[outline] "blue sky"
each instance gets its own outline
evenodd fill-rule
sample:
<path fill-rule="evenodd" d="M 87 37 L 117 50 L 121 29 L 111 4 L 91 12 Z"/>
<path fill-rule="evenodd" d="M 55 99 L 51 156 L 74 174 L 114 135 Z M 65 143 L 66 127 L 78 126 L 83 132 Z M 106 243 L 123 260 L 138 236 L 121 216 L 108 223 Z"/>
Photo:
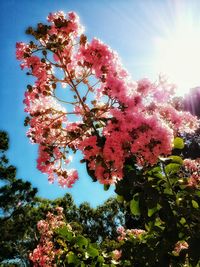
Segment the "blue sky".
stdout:
<path fill-rule="evenodd" d="M 31 145 L 26 135 L 27 130 L 23 125 L 25 114 L 23 111 L 23 97 L 26 86 L 29 82 L 27 76 L 20 70 L 19 65 L 15 58 L 15 43 L 18 41 L 27 41 L 28 39 L 24 32 L 27 27 L 36 25 L 39 22 L 45 22 L 45 19 L 49 12 L 54 12 L 60 10 L 77 12 L 80 17 L 82 23 L 85 27 L 85 32 L 89 39 L 96 37 L 108 44 L 114 50 L 118 51 L 124 65 L 136 80 L 145 77 L 156 79 L 158 73 L 151 67 L 154 60 L 155 52 L 154 42 L 157 37 L 162 37 L 171 28 L 173 28 L 177 13 L 177 7 L 184 12 L 188 7 L 196 16 L 200 6 L 199 0 L 193 1 L 139 0 L 59 0 L 51 0 L 2 0 L 0 3 L 0 32 L 1 36 L 0 49 L 0 70 L 1 74 L 0 85 L 0 129 L 5 130 L 9 133 L 10 139 L 10 148 L 8 155 L 10 162 L 18 168 L 18 177 L 31 181 L 33 185 L 39 188 L 39 195 L 43 197 L 47 197 L 52 199 L 63 195 L 64 193 L 69 192 L 73 195 L 75 202 L 79 204 L 84 201 L 88 201 L 93 207 L 101 203 L 114 193 L 112 189 L 104 193 L 102 186 L 96 183 L 92 183 L 85 170 L 85 166 L 76 163 L 79 172 L 80 180 L 74 185 L 73 189 L 63 189 L 55 185 L 49 185 L 47 177 L 36 170 L 37 145 Z"/>

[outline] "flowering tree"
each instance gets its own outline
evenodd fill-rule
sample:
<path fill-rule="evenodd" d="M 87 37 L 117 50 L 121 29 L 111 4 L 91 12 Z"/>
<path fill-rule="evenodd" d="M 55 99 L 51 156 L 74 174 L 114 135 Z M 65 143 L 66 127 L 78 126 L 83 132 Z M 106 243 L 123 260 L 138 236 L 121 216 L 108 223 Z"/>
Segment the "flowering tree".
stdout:
<path fill-rule="evenodd" d="M 198 126 L 197 118 L 186 112 L 182 111 L 178 101 L 174 96 L 175 85 L 169 84 L 162 76 L 155 84 L 146 79 L 138 81 L 133 81 L 126 70 L 122 67 L 118 55 L 107 46 L 97 39 L 88 42 L 78 17 L 75 13 L 71 12 L 66 15 L 62 12 L 48 15 L 48 25 L 39 23 L 35 29 L 29 27 L 26 32 L 33 36 L 34 40 L 27 44 L 23 43 L 17 43 L 17 59 L 22 60 L 21 69 L 28 69 L 27 75 L 33 76 L 34 85 L 28 85 L 25 95 L 25 111 L 29 114 L 24 123 L 30 126 L 28 133 L 31 142 L 39 144 L 39 156 L 37 162 L 38 169 L 47 175 L 51 184 L 56 179 L 61 186 L 71 187 L 78 178 L 77 170 L 67 168 L 71 160 L 71 152 L 81 151 L 89 174 L 92 178 L 107 186 L 114 183 L 120 200 L 125 202 L 128 209 L 129 220 L 125 221 L 133 228 L 132 224 L 136 225 L 141 228 L 143 239 L 128 238 L 122 247 L 122 259 L 124 266 L 141 266 L 144 262 L 148 266 L 169 266 L 178 247 L 187 248 L 186 241 L 191 242 L 190 247 L 194 247 L 199 237 L 193 241 L 193 234 L 198 230 L 197 223 L 199 219 L 198 207 L 200 203 L 199 194 L 199 161 L 188 160 L 173 154 L 173 149 L 181 150 L 184 146 L 183 140 L 179 137 L 182 133 L 194 131 Z M 139 261 L 138 257 L 127 259 L 125 251 L 129 251 L 129 257 L 136 246 L 138 253 L 143 250 L 143 255 Z M 191 252 L 190 258 L 195 262 L 199 261 Z M 184 254 L 183 262 L 190 256 Z M 192 216 L 188 216 L 192 209 Z"/>
<path fill-rule="evenodd" d="M 116 250 L 107 253 L 100 249 L 99 249 L 97 244 L 91 243 L 90 239 L 81 234 L 78 230 L 73 228 L 70 224 L 66 222 L 63 214 L 63 210 L 61 207 L 57 207 L 54 213 L 48 213 L 46 219 L 38 222 L 37 226 L 41 236 L 40 241 L 36 249 L 30 254 L 30 258 L 33 263 L 35 267 L 40 266 L 46 267 L 59 266 L 107 266 L 114 267 L 121 255 L 120 251 Z"/>
<path fill-rule="evenodd" d="M 86 36 L 82 34 L 83 29 L 80 25 L 77 15 L 73 13 L 69 13 L 67 18 L 63 12 L 48 15 L 49 25 L 38 24 L 37 29 L 28 28 L 27 33 L 35 37 L 36 42 L 31 41 L 29 44 L 17 43 L 17 58 L 22 61 L 21 68 L 29 68 L 28 74 L 36 78 L 34 86 L 28 84 L 24 102 L 26 106 L 25 111 L 30 114 L 26 121 L 30 126 L 28 134 L 32 142 L 39 144 L 38 169 L 48 174 L 49 181 L 53 182 L 56 176 L 61 185 L 71 186 L 79 176 L 75 170 L 65 170 L 64 165 L 69 163 L 70 159 L 67 154 L 71 151 L 81 150 L 87 163 L 89 172 L 94 174 L 95 178 L 105 184 L 112 184 L 123 178 L 123 169 L 125 160 L 133 156 L 137 157 L 137 163 L 143 166 L 156 163 L 159 156 L 168 155 L 171 151 L 173 143 L 173 137 L 181 131 L 192 131 L 197 125 L 197 121 L 188 113 L 176 110 L 172 95 L 173 87 L 161 79 L 156 85 L 145 79 L 138 82 L 132 81 L 126 70 L 122 67 L 117 54 L 99 40 L 94 39 L 89 43 Z M 62 99 L 56 94 L 60 86 L 64 87 Z"/>

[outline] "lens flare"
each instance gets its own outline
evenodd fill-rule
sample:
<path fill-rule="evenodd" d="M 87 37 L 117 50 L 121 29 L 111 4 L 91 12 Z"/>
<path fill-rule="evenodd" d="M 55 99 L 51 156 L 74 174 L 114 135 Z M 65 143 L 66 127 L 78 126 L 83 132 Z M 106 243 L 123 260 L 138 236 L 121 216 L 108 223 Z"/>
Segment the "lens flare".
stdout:
<path fill-rule="evenodd" d="M 156 72 L 166 75 L 169 80 L 173 82 L 177 85 L 177 95 L 183 95 L 187 93 L 189 89 L 200 85 L 200 21 L 195 21 L 194 17 L 190 14 L 185 16 L 180 14 L 175 23 L 173 29 L 167 29 L 165 36 L 161 37 L 155 39 L 155 51 L 156 49 L 154 67 Z"/>

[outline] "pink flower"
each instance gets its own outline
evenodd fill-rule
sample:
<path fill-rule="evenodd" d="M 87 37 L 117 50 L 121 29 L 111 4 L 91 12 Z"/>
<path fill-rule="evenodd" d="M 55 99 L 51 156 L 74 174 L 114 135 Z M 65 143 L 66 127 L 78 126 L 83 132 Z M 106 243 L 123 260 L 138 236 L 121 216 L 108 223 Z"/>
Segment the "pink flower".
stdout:
<path fill-rule="evenodd" d="M 133 236 L 137 237 L 145 233 L 147 231 L 140 229 L 131 229 L 129 230 L 128 228 L 127 233 L 129 235 L 135 235 Z"/>
<path fill-rule="evenodd" d="M 188 182 L 188 186 L 195 187 L 197 188 L 200 184 L 200 174 L 196 173 L 194 173 L 189 177 Z"/>
<path fill-rule="evenodd" d="M 54 230 L 65 225 L 63 213 L 63 209 L 61 207 L 57 207 L 56 210 L 58 214 L 59 215 L 53 215 L 55 214 L 49 212 L 46 217 L 46 220 L 42 220 L 38 222 L 37 226 L 40 234 L 40 239 L 39 243 L 32 253 L 29 254 L 29 258 L 33 263 L 35 267 L 56 267 L 55 260 L 56 256 L 60 254 L 60 250 L 56 249 L 54 246 L 53 240 L 53 236 Z M 69 226 L 68 229 L 70 230 Z"/>
<path fill-rule="evenodd" d="M 123 226 L 119 226 L 117 229 L 117 233 L 120 234 L 124 233 L 125 230 Z"/>
<path fill-rule="evenodd" d="M 183 162 L 183 165 L 187 174 L 189 177 L 188 182 L 188 186 L 192 187 L 196 187 L 197 188 L 200 184 L 200 159 L 193 160 L 189 159 L 185 159 Z"/>
<path fill-rule="evenodd" d="M 124 229 L 122 226 L 117 228 L 117 233 L 119 234 L 118 239 L 118 241 L 128 240 L 129 239 L 133 236 L 135 237 L 133 238 L 137 238 L 141 235 L 146 233 L 146 231 L 141 229 Z"/>
<path fill-rule="evenodd" d="M 154 89 L 154 85 L 147 79 L 141 79 L 143 80 L 139 80 L 138 83 L 137 91 L 144 96 L 145 96 L 149 93 L 151 93 L 152 89 L 153 87 Z"/>
<path fill-rule="evenodd" d="M 66 176 L 62 176 L 62 174 L 58 176 L 58 183 L 63 187 L 68 186 L 66 187 L 71 188 L 72 186 L 76 181 L 77 179 L 78 181 L 78 174 L 76 170 L 72 169 L 66 172 L 67 176 L 65 177 Z"/>
<path fill-rule="evenodd" d="M 113 259 L 117 261 L 121 258 L 122 252 L 123 251 L 115 250 L 113 252 L 112 250 L 112 255 Z"/>
<path fill-rule="evenodd" d="M 25 53 L 30 54 L 29 46 L 26 44 L 22 42 L 17 42 L 16 45 L 16 57 L 18 60 L 22 60 L 24 59 L 24 55 Z"/>
<path fill-rule="evenodd" d="M 199 170 L 200 168 L 200 161 L 197 160 L 185 159 L 184 158 L 183 165 L 184 166 L 186 170 L 193 172 L 195 172 Z"/>
<path fill-rule="evenodd" d="M 189 247 L 188 243 L 185 241 L 178 241 L 175 245 L 175 247 L 173 251 L 173 255 L 174 254 L 178 256 L 182 250 L 188 249 Z"/>

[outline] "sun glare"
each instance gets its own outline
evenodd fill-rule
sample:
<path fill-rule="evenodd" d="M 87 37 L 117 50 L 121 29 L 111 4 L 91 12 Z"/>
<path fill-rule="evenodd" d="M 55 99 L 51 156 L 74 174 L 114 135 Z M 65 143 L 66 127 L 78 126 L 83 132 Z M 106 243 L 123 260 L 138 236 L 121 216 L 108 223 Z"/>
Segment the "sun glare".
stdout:
<path fill-rule="evenodd" d="M 156 54 L 155 65 L 156 72 L 163 74 L 171 81 L 177 85 L 177 95 L 182 95 L 186 94 L 189 89 L 200 85 L 200 24 L 194 23 L 194 20 L 190 17 L 181 17 L 177 22 L 174 29 L 169 30 L 165 37 L 161 38 L 157 38 L 155 41 Z"/>

